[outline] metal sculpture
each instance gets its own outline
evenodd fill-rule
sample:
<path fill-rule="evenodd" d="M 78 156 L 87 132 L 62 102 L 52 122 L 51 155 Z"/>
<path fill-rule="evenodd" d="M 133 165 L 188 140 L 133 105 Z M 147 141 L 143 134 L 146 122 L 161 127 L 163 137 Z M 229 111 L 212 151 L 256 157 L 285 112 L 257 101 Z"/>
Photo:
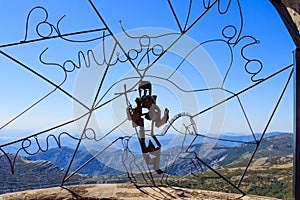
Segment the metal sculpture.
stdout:
<path fill-rule="evenodd" d="M 89 0 L 88 3 L 101 22 L 100 28 L 75 32 L 63 33 L 61 25 L 65 16 L 63 16 L 55 23 L 50 22 L 49 14 L 45 7 L 39 6 L 32 8 L 28 13 L 25 23 L 25 34 L 23 39 L 19 42 L 4 44 L 0 45 L 0 54 L 4 57 L 55 88 L 40 98 L 0 127 L 1 130 L 13 123 L 53 94 L 59 91 L 84 109 L 84 113 L 73 119 L 11 142 L 0 145 L 0 151 L 5 155 L 13 173 L 16 158 L 21 152 L 31 156 L 48 150 L 50 137 L 54 139 L 58 147 L 62 147 L 61 136 L 67 136 L 77 142 L 73 155 L 70 159 L 63 178 L 61 185 L 66 184 L 71 177 L 118 142 L 123 142 L 123 164 L 130 181 L 134 183 L 145 182 L 154 186 L 160 184 L 178 185 L 181 179 L 174 183 L 170 173 L 177 162 L 181 159 L 186 160 L 190 163 L 188 167 L 191 172 L 211 171 L 242 194 L 246 194 L 240 187 L 245 177 L 251 163 L 277 110 L 289 84 L 294 71 L 293 64 L 282 67 L 278 70 L 266 75 L 261 75 L 264 68 L 263 62 L 246 54 L 247 50 L 260 42 L 253 36 L 243 34 L 243 16 L 240 1 L 229 1 L 224 4 L 221 0 L 209 1 L 202 1 L 201 10 L 195 19 L 191 19 L 191 13 L 194 8 L 194 1 L 190 0 L 186 17 L 183 24 L 175 9 L 171 0 L 166 1 L 178 30 L 158 35 L 153 35 L 146 33 L 139 35 L 130 35 L 120 21 L 120 27 L 127 39 L 137 41 L 138 46 L 127 50 L 108 24 L 93 1 Z M 77 60 L 68 59 L 61 64 L 54 61 L 49 61 L 48 54 L 49 46 L 40 51 L 39 59 L 40 65 L 57 67 L 63 75 L 62 80 L 57 83 L 21 61 L 5 51 L 5 48 L 45 41 L 49 41 L 59 39 L 70 43 L 81 44 L 99 40 L 103 45 L 103 54 L 101 58 L 97 57 L 93 50 L 88 50 L 86 54 L 82 51 L 78 51 Z M 228 50 L 229 63 L 226 67 L 224 75 L 220 84 L 213 87 L 202 88 L 197 86 L 189 90 L 174 80 L 174 75 L 182 69 L 183 63 L 187 61 L 192 54 L 205 45 L 222 43 Z M 200 22 L 209 11 L 215 9 L 218 14 L 225 15 L 234 4 L 240 17 L 239 24 L 229 24 L 222 28 L 218 37 L 203 41 L 187 50 L 179 63 L 172 69 L 172 73 L 165 76 L 150 73 L 156 64 L 175 46 L 180 44 L 180 40 Z M 229 180 L 191 148 L 199 138 L 206 138 L 217 141 L 223 141 L 242 144 L 252 144 L 254 149 L 243 172 L 237 182 Z M 242 116 L 247 123 L 253 141 L 228 140 L 200 133 L 197 129 L 196 119 L 221 105 L 226 103 L 233 99 L 237 101 L 237 105 L 242 112 Z M 152 85 L 148 80 L 161 80 L 176 87 L 181 92 L 187 94 L 192 93 L 199 94 L 203 92 L 220 91 L 226 93 L 225 98 L 200 110 L 194 110 L 193 114 L 184 111 L 169 116 L 169 110 L 165 109 L 163 116 L 156 102 L 158 96 L 152 95 Z M 280 94 L 261 134 L 258 138 L 254 132 L 240 96 L 283 73 L 287 73 L 286 80 L 282 86 Z M 96 87 L 97 89 L 90 106 L 83 102 L 63 87 L 71 74 L 91 66 L 91 62 L 103 68 L 102 78 Z M 121 122 L 113 127 L 99 138 L 97 132 L 89 124 L 93 114 L 97 111 L 101 110 L 104 106 L 125 97 L 126 105 L 121 112 L 126 112 L 126 118 Z M 94 154 L 91 158 L 76 169 L 71 168 L 77 153 L 83 141 L 89 140 L 96 142 L 100 142 L 114 132 L 125 123 L 131 123 L 134 130 L 134 134 L 120 136 Z M 161 161 L 162 147 L 159 138 L 165 136 L 171 128 L 184 136 L 177 155 L 170 159 L 171 153 L 165 160 L 165 167 L 161 169 Z M 231 90 L 225 87 L 229 76 L 233 69 L 235 57 L 238 57 L 244 61 L 243 70 L 248 76 L 251 84 L 237 91 Z M 136 75 L 119 79 L 106 89 L 104 85 L 110 69 L 124 63 L 129 64 Z M 78 137 L 64 131 L 55 136 L 52 132 L 81 120 L 85 120 L 84 125 Z M 29 39 L 30 20 L 35 11 L 43 12 L 44 18 L 34 27 L 39 38 Z M 146 167 L 138 162 L 139 153 L 133 152 L 129 144 L 134 138 L 138 139 L 142 154 Z M 125 91 L 116 92 L 114 97 L 104 100 L 117 84 L 123 84 Z M 174 124 L 184 117 L 188 119 L 188 124 L 182 123 L 185 131 L 177 131 Z M 135 91 L 138 86 L 139 97 L 135 99 L 136 106 L 132 107 L 128 95 Z M 150 140 L 147 146 L 145 139 L 147 135 L 144 125 L 148 120 L 151 124 Z M 18 149 L 12 158 L 4 149 L 12 145 L 19 145 Z M 81 39 L 70 39 L 70 36 L 84 35 L 90 33 L 97 33 L 96 37 Z M 170 37 L 175 37 L 170 44 L 160 44 L 158 39 L 164 39 Z M 112 42 L 110 54 L 106 55 L 106 42 L 110 38 Z M 46 149 L 40 145 L 41 141 L 39 137 L 46 135 Z M 42 26 L 48 27 L 49 32 L 46 34 L 39 31 Z M 158 128 L 164 126 L 158 134 L 153 132 L 154 126 Z M 187 143 L 185 138 L 189 136 L 193 139 Z M 126 88 L 129 81 L 135 82 Z M 152 174 L 151 164 L 156 173 Z M 254 70 L 250 67 L 254 64 L 256 66 Z M 36 151 L 29 151 L 34 147 Z M 235 51 L 239 50 L 236 56 Z"/>
<path fill-rule="evenodd" d="M 132 125 L 134 128 L 139 127 L 139 130 L 134 132 L 138 132 L 138 138 L 144 158 L 148 165 L 153 165 L 155 170 L 158 174 L 162 174 L 163 172 L 159 167 L 160 158 L 161 150 L 161 145 L 154 133 L 154 124 L 158 128 L 167 122 L 169 117 L 169 110 L 165 109 L 163 117 L 161 119 L 161 109 L 157 106 L 156 102 L 157 96 L 152 94 L 152 86 L 150 82 L 146 81 L 140 81 L 138 89 L 139 93 L 139 97 L 135 99 L 136 105 L 133 109 L 126 96 L 126 101 L 129 106 L 126 110 L 128 116 L 128 120 L 132 121 Z M 150 134 L 156 144 L 156 148 L 150 139 L 148 146 L 146 146 L 145 137 L 145 131 L 150 131 Z M 145 119 L 151 121 L 151 130 L 145 130 L 144 125 L 144 120 L 143 115 Z M 148 110 L 144 114 L 142 110 L 144 107 Z M 155 155 L 152 159 L 149 154 Z"/>

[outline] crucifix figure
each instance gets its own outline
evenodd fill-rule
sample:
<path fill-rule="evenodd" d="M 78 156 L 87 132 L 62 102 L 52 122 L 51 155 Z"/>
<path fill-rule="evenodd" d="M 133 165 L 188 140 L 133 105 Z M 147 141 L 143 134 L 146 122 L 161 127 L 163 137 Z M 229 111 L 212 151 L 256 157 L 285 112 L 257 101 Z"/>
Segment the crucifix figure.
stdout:
<path fill-rule="evenodd" d="M 138 138 L 141 148 L 145 162 L 149 165 L 153 165 L 154 170 L 159 174 L 162 174 L 163 172 L 159 167 L 160 162 L 161 148 L 161 144 L 157 138 L 154 134 L 154 127 L 160 127 L 168 121 L 169 117 L 169 111 L 167 108 L 164 110 L 164 114 L 161 118 L 161 112 L 160 108 L 156 105 L 157 96 L 152 94 L 152 84 L 148 81 L 141 81 L 138 88 L 139 96 L 135 99 L 136 105 L 133 109 L 129 102 L 126 110 L 128 119 L 132 121 L 132 125 L 138 132 Z M 151 137 L 147 146 L 145 139 L 146 134 L 145 133 L 146 131 L 150 131 L 150 135 Z M 149 121 L 151 124 L 151 130 L 145 130 L 145 121 Z"/>

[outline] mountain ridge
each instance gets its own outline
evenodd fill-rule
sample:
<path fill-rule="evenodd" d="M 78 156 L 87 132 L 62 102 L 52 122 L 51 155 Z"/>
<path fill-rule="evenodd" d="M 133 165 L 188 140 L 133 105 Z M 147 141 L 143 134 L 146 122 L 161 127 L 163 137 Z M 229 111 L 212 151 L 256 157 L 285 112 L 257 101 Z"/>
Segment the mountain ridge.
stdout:
<path fill-rule="evenodd" d="M 249 159 L 249 157 L 256 147 L 256 144 L 242 144 L 236 147 L 232 147 L 220 144 L 210 143 L 202 143 L 192 144 L 189 148 L 187 147 L 182 149 L 188 148 L 188 152 L 193 152 L 206 162 L 215 168 L 221 167 L 243 159 Z M 89 164 L 79 171 L 79 173 L 90 175 L 117 175 L 126 174 L 125 169 L 121 167 L 123 160 L 122 153 L 125 153 L 121 150 L 113 152 L 104 152 L 101 159 L 94 159 Z M 263 139 L 257 152 L 255 157 L 262 157 L 286 155 L 293 153 L 293 135 L 290 133 L 281 133 L 283 134 L 274 133 L 269 137 Z M 40 153 L 34 156 L 29 156 L 29 160 L 46 160 L 50 161 L 55 165 L 61 168 L 66 168 L 69 160 L 72 157 L 74 150 L 68 147 L 63 147 L 59 148 L 53 148 L 44 153 Z M 185 156 L 191 156 L 180 152 L 181 148 L 175 146 L 167 149 L 162 152 L 163 154 L 167 154 L 172 157 L 179 155 L 179 159 L 172 164 L 172 170 L 167 172 L 168 174 L 175 175 L 182 175 L 190 173 L 190 163 L 192 159 Z M 78 150 L 76 157 L 75 157 L 71 167 L 71 171 L 74 170 L 96 154 L 98 152 L 90 152 L 86 150 Z M 143 160 L 142 154 L 136 154 L 136 160 Z M 165 163 L 168 157 L 161 157 L 161 163 Z M 196 170 L 195 173 L 200 172 Z"/>
<path fill-rule="evenodd" d="M 5 155 L 0 154 L 0 177 L 2 177 L 2 181 L 0 181 L 0 193 L 4 193 L 22 190 L 45 187 L 57 186 L 61 184 L 62 178 L 65 174 L 63 167 L 66 167 L 67 161 L 74 151 L 67 147 L 61 147 L 61 149 L 54 149 L 50 151 L 52 158 L 56 158 L 62 156 L 59 161 L 62 167 L 53 164 L 52 162 L 40 159 L 34 160 L 30 157 L 17 156 L 15 167 L 15 175 L 11 174 L 9 164 Z M 275 166 L 285 166 L 287 163 L 289 167 L 284 173 L 290 173 L 292 159 L 290 156 L 293 149 L 293 134 L 280 134 L 263 140 L 251 165 L 259 165 L 263 167 L 260 173 L 269 168 L 271 174 L 275 170 L 283 170 Z M 248 161 L 247 152 L 249 152 L 249 146 L 256 146 L 252 144 L 244 144 L 237 147 L 230 147 L 222 145 L 218 145 L 202 159 L 206 162 L 219 171 L 228 170 L 229 175 L 235 177 L 235 171 L 240 174 Z M 109 167 L 104 168 L 96 158 L 97 162 L 93 165 L 86 165 L 87 171 L 81 174 L 75 174 L 66 184 L 116 183 L 128 182 L 130 181 L 127 175 L 115 175 Z M 203 177 L 203 180 L 209 180 L 212 184 L 216 177 L 212 176 L 211 172 L 203 167 L 200 162 L 194 162 L 199 168 L 192 168 L 190 163 L 191 159 L 187 158 L 184 153 L 181 158 L 174 162 L 169 175 L 169 180 L 178 179 L 175 177 L 187 177 L 191 176 L 191 172 L 199 178 Z M 192 145 L 190 150 L 201 154 L 206 151 L 206 148 L 210 149 L 209 143 L 205 144 L 200 144 Z M 285 180 L 284 184 L 274 179 L 276 187 L 284 187 L 287 192 L 286 185 L 287 181 Z M 87 157 L 80 156 L 87 152 L 82 151 L 78 156 L 84 160 L 77 162 L 81 164 Z M 255 189 L 255 187 L 251 186 L 251 192 L 268 191 Z M 115 154 L 106 154 L 112 156 L 114 161 L 116 154 L 120 154 L 120 151 Z M 291 177 L 284 174 L 280 174 L 280 180 L 284 177 Z M 174 153 L 177 148 L 173 147 L 168 150 Z M 253 173 L 254 168 L 250 167 L 249 173 Z M 60 152 L 60 150 L 68 151 L 66 153 Z M 48 155 L 44 153 L 39 155 Z M 94 170 L 98 170 L 97 174 Z M 265 176 L 261 175 L 262 179 Z M 185 186 L 190 187 L 189 184 Z M 63 164 L 62 160 L 65 160 Z M 123 163 L 117 163 L 120 165 Z M 207 184 L 206 182 L 203 186 Z"/>

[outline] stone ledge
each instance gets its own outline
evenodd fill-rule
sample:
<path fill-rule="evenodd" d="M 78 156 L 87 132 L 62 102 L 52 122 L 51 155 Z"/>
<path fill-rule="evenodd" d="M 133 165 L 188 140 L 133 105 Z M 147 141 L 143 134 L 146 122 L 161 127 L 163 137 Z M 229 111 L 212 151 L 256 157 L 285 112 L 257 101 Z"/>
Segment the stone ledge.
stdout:
<path fill-rule="evenodd" d="M 65 200 L 78 199 L 99 200 L 103 199 L 110 200 L 115 200 L 119 199 L 126 200 L 142 200 L 165 199 L 182 199 L 205 200 L 209 199 L 216 200 L 229 200 L 233 199 L 252 200 L 275 200 L 275 198 L 262 197 L 249 195 L 243 196 L 240 194 L 235 194 L 219 192 L 200 190 L 196 190 L 181 188 L 173 188 L 165 186 L 153 187 L 146 186 L 146 185 L 137 187 L 133 184 L 92 184 L 90 185 L 79 185 L 62 187 L 58 187 L 42 189 L 24 191 L 4 194 L 0 195 L 0 200 L 30 200 L 34 199 L 45 200 Z"/>

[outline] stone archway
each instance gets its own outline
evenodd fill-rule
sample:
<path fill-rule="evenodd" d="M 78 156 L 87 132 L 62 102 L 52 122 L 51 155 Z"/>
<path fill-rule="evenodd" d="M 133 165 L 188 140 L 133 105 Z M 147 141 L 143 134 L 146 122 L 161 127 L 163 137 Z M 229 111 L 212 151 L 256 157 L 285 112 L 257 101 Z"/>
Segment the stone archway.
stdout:
<path fill-rule="evenodd" d="M 300 2 L 297 0 L 282 0 L 283 3 L 286 7 L 289 13 L 298 29 L 298 30 L 300 34 Z"/>
<path fill-rule="evenodd" d="M 299 36 L 300 30 L 300 2 L 297 0 L 270 0 L 270 1 L 273 5 L 277 11 L 286 27 L 290 34 L 297 48 L 299 48 L 300 46 L 300 34 Z"/>
<path fill-rule="evenodd" d="M 300 82 L 300 74 L 299 70 L 300 66 L 300 4 L 299 0 L 270 0 L 270 1 L 276 9 L 290 34 L 294 42 L 296 47 L 294 53 L 295 77 L 295 83 L 294 87 L 295 87 L 294 91 L 295 99 L 294 118 L 295 122 L 294 129 L 295 133 L 294 138 L 295 149 L 294 150 L 294 161 L 293 184 L 293 199 L 300 199 L 300 195 L 298 191 L 300 190 L 300 86 L 299 88 Z"/>

